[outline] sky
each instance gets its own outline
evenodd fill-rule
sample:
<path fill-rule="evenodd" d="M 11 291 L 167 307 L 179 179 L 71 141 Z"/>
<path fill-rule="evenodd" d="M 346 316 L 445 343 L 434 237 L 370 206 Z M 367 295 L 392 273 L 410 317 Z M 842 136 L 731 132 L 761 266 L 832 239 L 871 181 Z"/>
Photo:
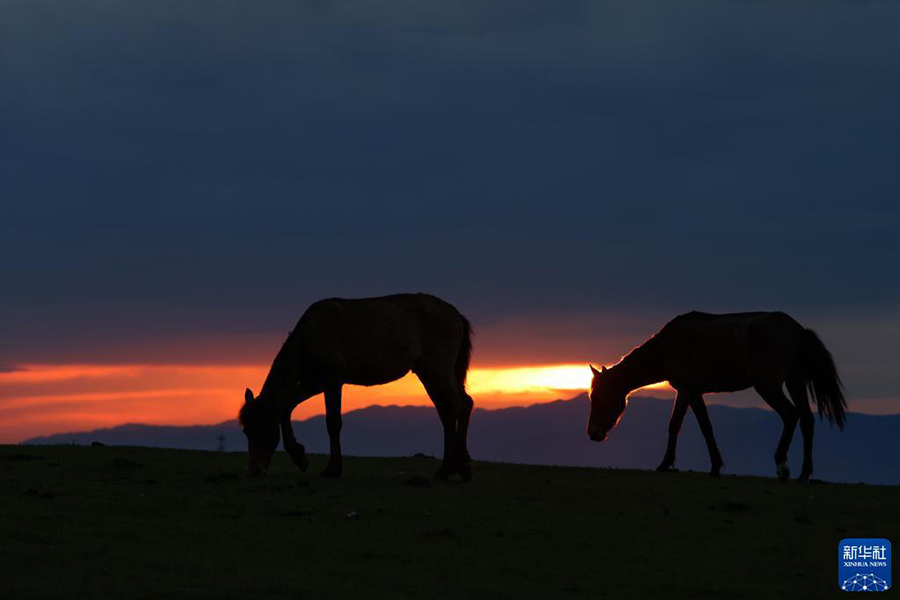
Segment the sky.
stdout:
<path fill-rule="evenodd" d="M 433 292 L 457 306 L 476 325 L 473 382 L 477 405 L 490 407 L 572 396 L 588 385 L 567 366 L 612 363 L 680 312 L 783 310 L 818 332 L 834 354 L 847 386 L 851 411 L 900 413 L 900 319 L 898 157 L 900 153 L 900 5 L 888 2 L 668 2 L 402 1 L 145 2 L 4 0 L 0 13 L 0 443 L 35 435 L 132 421 L 176 423 L 218 422 L 234 416 L 247 385 L 257 391 L 281 342 L 310 302 L 327 297 L 362 297 L 405 291 Z M 347 404 L 428 402 L 410 380 L 389 387 L 349 391 Z M 752 393 L 712 400 L 759 406 Z M 298 414 L 321 412 L 321 399 L 312 399 Z M 546 372 L 509 369 L 561 367 L 547 380 Z"/>

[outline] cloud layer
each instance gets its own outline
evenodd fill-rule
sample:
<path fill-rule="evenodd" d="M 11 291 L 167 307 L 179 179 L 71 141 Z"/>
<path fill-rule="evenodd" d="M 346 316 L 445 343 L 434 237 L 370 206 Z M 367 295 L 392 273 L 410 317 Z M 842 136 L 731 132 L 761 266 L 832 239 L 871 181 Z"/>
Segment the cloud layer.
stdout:
<path fill-rule="evenodd" d="M 455 302 L 484 332 L 529 322 L 543 338 L 520 333 L 516 348 L 479 335 L 480 359 L 497 365 L 521 353 L 538 363 L 595 360 L 623 353 L 679 311 L 783 309 L 807 324 L 897 323 L 900 208 L 896 202 L 900 88 L 898 73 L 900 7 L 882 2 L 796 4 L 631 2 L 620 6 L 583 2 L 405 2 L 129 3 L 75 3 L 7 1 L 0 8 L 0 128 L 3 132 L 0 228 L 0 365 L 54 362 L 265 362 L 307 304 L 322 297 L 428 290 Z M 895 379 L 886 368 L 859 380 L 871 396 L 890 397 Z M 873 335 L 848 337 L 900 359 L 896 346 Z M 837 346 L 835 353 L 854 361 L 858 346 Z M 590 344 L 619 339 L 588 354 Z"/>

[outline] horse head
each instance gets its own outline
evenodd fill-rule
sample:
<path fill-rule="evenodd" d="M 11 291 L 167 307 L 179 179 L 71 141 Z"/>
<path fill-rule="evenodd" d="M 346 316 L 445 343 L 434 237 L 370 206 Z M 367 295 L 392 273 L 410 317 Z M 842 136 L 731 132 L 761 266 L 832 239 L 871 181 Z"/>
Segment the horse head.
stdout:
<path fill-rule="evenodd" d="M 618 423 L 625 409 L 627 402 L 626 398 L 628 390 L 623 389 L 617 382 L 613 372 L 604 367 L 599 371 L 590 365 L 593 376 L 590 391 L 591 410 L 589 419 L 587 432 L 591 440 L 601 442 L 607 439 L 609 433 Z"/>
<path fill-rule="evenodd" d="M 248 476 L 255 476 L 265 474 L 280 440 L 279 420 L 271 407 L 259 398 L 255 398 L 250 388 L 245 390 L 245 401 L 238 415 L 239 422 L 248 441 Z"/>

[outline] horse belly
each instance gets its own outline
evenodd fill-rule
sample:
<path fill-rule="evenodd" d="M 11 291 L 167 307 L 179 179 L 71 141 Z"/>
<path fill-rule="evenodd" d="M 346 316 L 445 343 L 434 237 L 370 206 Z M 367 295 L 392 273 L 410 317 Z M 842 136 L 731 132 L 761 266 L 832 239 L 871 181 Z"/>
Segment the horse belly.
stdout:
<path fill-rule="evenodd" d="M 732 344 L 717 344 L 708 345 L 703 343 L 685 347 L 679 358 L 674 361 L 674 368 L 670 382 L 675 389 L 693 389 L 702 393 L 731 392 L 746 389 L 752 385 L 750 366 L 746 353 L 740 348 Z"/>
<path fill-rule="evenodd" d="M 790 362 L 789 358 L 797 354 L 791 336 L 798 326 L 790 318 L 778 313 L 749 313 L 743 314 L 708 316 L 700 321 L 684 322 L 676 331 L 671 347 L 671 381 L 676 380 L 691 389 L 707 392 L 733 392 L 749 388 L 762 382 L 782 382 Z"/>
<path fill-rule="evenodd" d="M 346 376 L 346 382 L 351 384 L 368 386 L 381 385 L 400 379 L 410 372 L 420 353 L 417 342 L 410 339 L 387 338 L 379 340 L 375 343 L 366 344 L 364 348 L 345 348 Z"/>
<path fill-rule="evenodd" d="M 309 331 L 309 346 L 327 355 L 326 360 L 338 366 L 336 372 L 343 383 L 368 386 L 385 384 L 403 377 L 415 367 L 422 357 L 428 311 L 422 311 L 418 304 L 421 300 L 416 296 L 403 296 L 358 300 L 332 300 L 325 306 L 316 328 Z"/>
<path fill-rule="evenodd" d="M 393 369 L 379 368 L 372 369 L 358 368 L 349 373 L 346 379 L 345 383 L 364 386 L 373 386 L 386 384 L 402 378 L 410 372 L 409 367 L 398 367 Z"/>
<path fill-rule="evenodd" d="M 748 378 L 723 378 L 722 380 L 709 382 L 703 386 L 702 391 L 704 393 L 722 393 L 735 392 L 747 389 L 752 385 Z"/>

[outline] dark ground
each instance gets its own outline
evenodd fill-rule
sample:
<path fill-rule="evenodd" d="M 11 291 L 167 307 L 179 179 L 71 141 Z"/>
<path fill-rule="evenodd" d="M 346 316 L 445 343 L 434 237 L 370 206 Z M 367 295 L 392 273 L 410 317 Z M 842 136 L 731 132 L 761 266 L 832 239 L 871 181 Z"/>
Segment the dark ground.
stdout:
<path fill-rule="evenodd" d="M 438 462 L 429 458 L 346 458 L 344 479 L 335 481 L 298 473 L 280 452 L 267 477 L 251 481 L 243 477 L 243 454 L 137 448 L 0 446 L 0 598 L 283 598 L 478 598 L 664 598 L 823 597 L 837 594 L 837 544 L 843 537 L 887 537 L 895 542 L 900 532 L 900 487 L 780 482 L 771 479 L 729 476 L 717 481 L 698 473 L 657 474 L 653 472 L 477 463 L 474 482 L 433 484 L 430 477 Z M 311 471 L 324 467 L 324 457 L 313 456 Z"/>

